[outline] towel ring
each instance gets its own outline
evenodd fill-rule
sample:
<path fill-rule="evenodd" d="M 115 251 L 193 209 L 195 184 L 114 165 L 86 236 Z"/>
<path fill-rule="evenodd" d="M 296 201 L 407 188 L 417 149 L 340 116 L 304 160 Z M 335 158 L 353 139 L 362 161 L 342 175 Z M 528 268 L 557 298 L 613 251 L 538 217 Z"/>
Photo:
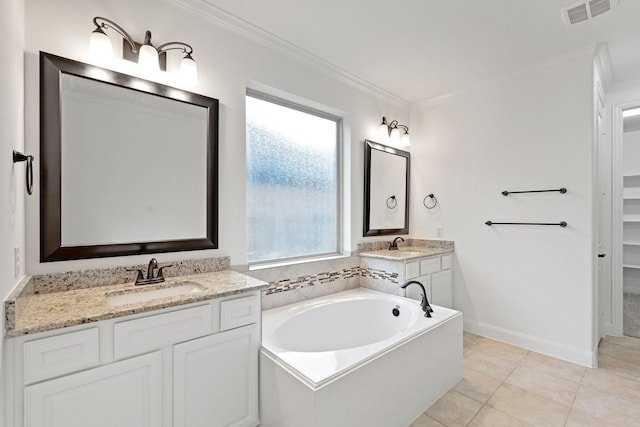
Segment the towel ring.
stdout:
<path fill-rule="evenodd" d="M 386 201 L 386 204 L 387 208 L 392 209 L 396 208 L 397 204 L 397 200 L 395 195 L 391 195 Z"/>
<path fill-rule="evenodd" d="M 31 195 L 33 191 L 33 155 L 26 155 L 15 150 L 13 150 L 13 161 L 14 163 L 26 161 L 25 181 L 27 193 Z"/>
<path fill-rule="evenodd" d="M 434 195 L 433 193 L 428 195 L 423 199 L 423 205 L 428 209 L 432 209 L 436 207 L 438 203 L 438 200 Z M 427 199 L 431 199 L 428 202 Z"/>

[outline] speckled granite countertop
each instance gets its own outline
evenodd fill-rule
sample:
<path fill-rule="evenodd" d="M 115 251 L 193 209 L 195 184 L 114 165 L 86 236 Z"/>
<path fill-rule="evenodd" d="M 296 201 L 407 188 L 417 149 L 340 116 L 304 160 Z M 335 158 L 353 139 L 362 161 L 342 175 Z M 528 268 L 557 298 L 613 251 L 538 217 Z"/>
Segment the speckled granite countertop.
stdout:
<path fill-rule="evenodd" d="M 402 247 L 397 250 L 390 250 L 386 249 L 371 251 L 360 252 L 358 256 L 365 257 L 383 259 L 395 261 L 408 261 L 421 258 L 445 254 L 453 252 L 453 247 L 450 248 L 446 247 L 420 247 L 410 246 L 408 247 Z"/>
<path fill-rule="evenodd" d="M 6 336 L 10 337 L 40 332 L 129 315 L 246 292 L 267 289 L 268 283 L 231 270 L 223 270 L 204 273 L 168 278 L 166 282 L 154 285 L 135 286 L 132 281 L 126 284 L 119 284 L 28 295 L 19 295 L 12 301 L 6 301 L 13 309 L 6 312 Z M 198 292 L 175 296 L 153 299 L 146 301 L 122 305 L 113 305 L 108 303 L 107 296 L 130 290 L 137 292 L 171 286 L 178 282 L 195 282 L 204 289 Z"/>

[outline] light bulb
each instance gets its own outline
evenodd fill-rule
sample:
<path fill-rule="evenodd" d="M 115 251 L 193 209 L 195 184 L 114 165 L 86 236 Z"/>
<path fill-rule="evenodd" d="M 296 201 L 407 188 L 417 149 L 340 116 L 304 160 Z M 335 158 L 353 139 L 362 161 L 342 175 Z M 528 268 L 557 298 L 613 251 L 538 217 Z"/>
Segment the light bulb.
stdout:
<path fill-rule="evenodd" d="M 196 64 L 190 54 L 187 54 L 182 60 L 180 64 L 180 70 L 179 68 L 180 77 L 183 82 L 187 84 L 198 84 L 197 68 Z"/>
<path fill-rule="evenodd" d="M 149 44 L 145 44 L 140 47 L 139 54 L 138 63 L 142 69 L 143 69 L 147 72 L 152 73 L 158 72 L 160 68 L 159 65 L 158 52 L 154 47 Z"/>
<path fill-rule="evenodd" d="M 380 137 L 382 141 L 387 141 L 386 140 L 389 136 L 389 130 L 387 122 L 385 117 L 383 117 L 378 129 L 379 137 Z"/>
<path fill-rule="evenodd" d="M 395 144 L 399 144 L 400 140 L 400 131 L 397 127 L 393 127 L 391 130 L 390 137 L 391 141 Z"/>
<path fill-rule="evenodd" d="M 92 60 L 98 63 L 105 63 L 109 61 L 112 57 L 113 52 L 111 42 L 108 36 L 100 28 L 96 28 L 91 34 L 89 43 L 90 47 L 90 52 L 89 52 L 91 60 Z"/>
<path fill-rule="evenodd" d="M 403 147 L 409 147 L 410 145 L 410 137 L 407 130 L 405 130 L 401 137 L 400 144 Z"/>

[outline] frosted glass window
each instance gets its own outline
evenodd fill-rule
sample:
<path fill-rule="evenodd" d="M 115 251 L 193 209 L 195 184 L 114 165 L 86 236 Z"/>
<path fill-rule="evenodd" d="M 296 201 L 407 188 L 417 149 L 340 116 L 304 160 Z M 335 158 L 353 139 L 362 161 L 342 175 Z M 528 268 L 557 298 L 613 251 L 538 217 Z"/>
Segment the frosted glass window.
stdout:
<path fill-rule="evenodd" d="M 340 140 L 341 122 L 339 118 L 277 100 L 250 93 L 246 99 L 247 183 L 248 261 L 252 263 L 335 254 L 340 252 L 340 178 Z"/>

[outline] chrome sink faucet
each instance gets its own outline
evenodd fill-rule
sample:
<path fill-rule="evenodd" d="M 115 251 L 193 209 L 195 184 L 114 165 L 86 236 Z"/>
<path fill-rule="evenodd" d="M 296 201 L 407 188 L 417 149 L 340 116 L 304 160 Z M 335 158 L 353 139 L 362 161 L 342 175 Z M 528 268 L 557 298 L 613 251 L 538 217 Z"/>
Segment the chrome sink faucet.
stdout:
<path fill-rule="evenodd" d="M 415 280 L 411 280 L 402 285 L 401 288 L 406 289 L 410 284 L 415 284 L 419 285 L 422 291 L 422 295 L 421 306 L 422 309 L 425 313 L 424 317 L 432 317 L 431 314 L 433 311 L 428 301 L 426 294 L 426 290 L 421 282 Z"/>
<path fill-rule="evenodd" d="M 402 237 L 398 236 L 389 244 L 389 250 L 398 250 L 397 241 L 399 240 L 403 242 L 405 241 Z"/>

